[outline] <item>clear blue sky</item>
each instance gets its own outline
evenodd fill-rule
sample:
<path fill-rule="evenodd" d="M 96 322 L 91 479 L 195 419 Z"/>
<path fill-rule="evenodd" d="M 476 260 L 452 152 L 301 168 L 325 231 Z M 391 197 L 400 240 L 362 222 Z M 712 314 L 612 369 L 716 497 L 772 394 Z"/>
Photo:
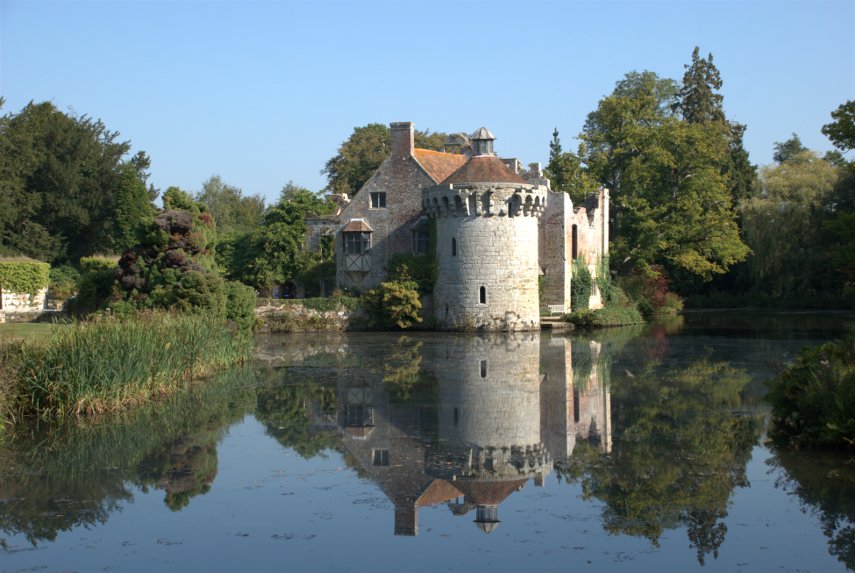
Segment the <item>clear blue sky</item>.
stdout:
<path fill-rule="evenodd" d="M 805 145 L 821 152 L 832 148 L 819 130 L 835 107 L 855 96 L 855 0 L 614 1 L 338 1 L 80 1 L 0 0 L 0 94 L 6 98 L 5 112 L 17 112 L 29 101 L 51 100 L 58 108 L 98 118 L 152 158 L 151 182 L 162 190 L 173 184 L 194 192 L 214 173 L 249 194 L 259 193 L 272 201 L 288 180 L 318 191 L 326 183 L 319 171 L 355 127 L 373 122 L 413 121 L 420 130 L 472 132 L 483 124 L 497 135 L 496 152 L 528 162 L 546 161 L 553 126 L 559 128 L 565 149 L 572 149 L 586 116 L 628 71 L 645 69 L 679 80 L 696 44 L 704 55 L 711 52 L 724 80 L 725 111 L 730 119 L 747 124 L 746 145 L 755 164 L 770 164 L 774 144 L 797 132 Z"/>

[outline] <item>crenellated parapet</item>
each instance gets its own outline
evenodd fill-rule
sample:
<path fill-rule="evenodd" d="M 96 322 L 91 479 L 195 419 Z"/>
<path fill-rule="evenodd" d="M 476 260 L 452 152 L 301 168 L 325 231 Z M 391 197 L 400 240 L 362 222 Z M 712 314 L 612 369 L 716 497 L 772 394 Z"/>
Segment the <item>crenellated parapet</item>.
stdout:
<path fill-rule="evenodd" d="M 543 185 L 524 184 L 478 183 L 457 184 L 451 183 L 433 187 L 423 191 L 423 208 L 431 216 L 439 218 L 454 217 L 540 217 L 546 208 L 547 188 Z"/>

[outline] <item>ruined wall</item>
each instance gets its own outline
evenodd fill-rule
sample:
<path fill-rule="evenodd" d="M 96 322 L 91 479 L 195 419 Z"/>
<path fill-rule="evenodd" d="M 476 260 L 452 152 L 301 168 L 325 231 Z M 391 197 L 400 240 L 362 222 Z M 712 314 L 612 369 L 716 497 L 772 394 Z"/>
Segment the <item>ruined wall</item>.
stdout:
<path fill-rule="evenodd" d="M 437 220 L 436 252 L 438 276 L 434 290 L 435 315 L 439 327 L 444 329 L 525 330 L 539 329 L 538 262 L 538 220 L 546 203 L 546 187 L 522 184 L 467 184 L 435 186 L 423 192 L 425 210 Z"/>
<path fill-rule="evenodd" d="M 569 312 L 571 307 L 572 260 L 581 257 L 592 277 L 596 278 L 604 258 L 608 256 L 608 240 L 609 194 L 608 189 L 602 188 L 595 194 L 590 195 L 582 205 L 574 206 L 567 194 L 550 192 L 546 211 L 541 221 L 539 253 L 541 266 L 544 270 L 542 306 L 563 306 L 565 312 Z M 588 303 L 588 308 L 594 309 L 603 307 L 602 296 L 595 282 Z"/>
<path fill-rule="evenodd" d="M 543 271 L 541 306 L 561 307 L 556 312 L 569 312 L 571 303 L 572 256 L 570 251 L 572 239 L 570 219 L 573 213 L 573 205 L 567 193 L 549 191 L 546 209 L 540 221 L 539 232 L 539 255 L 540 265 Z"/>

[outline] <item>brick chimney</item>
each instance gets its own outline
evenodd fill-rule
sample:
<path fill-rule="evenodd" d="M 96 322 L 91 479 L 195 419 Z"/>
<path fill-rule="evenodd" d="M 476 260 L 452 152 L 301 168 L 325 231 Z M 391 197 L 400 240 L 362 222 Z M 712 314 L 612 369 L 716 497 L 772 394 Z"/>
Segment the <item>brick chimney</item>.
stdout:
<path fill-rule="evenodd" d="M 414 127 L 412 122 L 396 122 L 390 124 L 391 132 L 391 152 L 390 157 L 393 159 L 405 158 L 413 155 L 414 145 Z"/>

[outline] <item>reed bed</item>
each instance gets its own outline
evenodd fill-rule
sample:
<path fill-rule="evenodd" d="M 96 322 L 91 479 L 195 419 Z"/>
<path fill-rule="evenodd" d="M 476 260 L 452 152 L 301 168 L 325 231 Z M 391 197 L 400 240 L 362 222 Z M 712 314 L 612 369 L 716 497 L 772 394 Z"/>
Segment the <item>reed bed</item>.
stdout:
<path fill-rule="evenodd" d="M 179 386 L 245 360 L 251 354 L 252 336 L 228 327 L 222 320 L 207 315 L 153 312 L 122 320 L 106 320 L 73 324 L 57 330 L 43 339 L 25 342 L 6 352 L 5 377 L 13 377 L 5 410 L 14 417 L 62 418 L 70 415 L 83 416 L 118 410 L 173 391 Z"/>

